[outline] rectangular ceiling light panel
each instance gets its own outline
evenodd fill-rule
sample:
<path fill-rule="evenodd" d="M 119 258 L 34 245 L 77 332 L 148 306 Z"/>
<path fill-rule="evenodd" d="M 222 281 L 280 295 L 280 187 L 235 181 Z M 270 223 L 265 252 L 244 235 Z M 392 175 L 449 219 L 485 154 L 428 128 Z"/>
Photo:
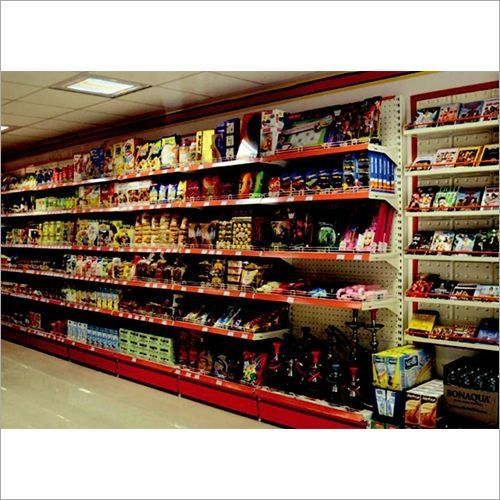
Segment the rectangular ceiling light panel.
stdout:
<path fill-rule="evenodd" d="M 101 77 L 97 75 L 83 74 L 76 78 L 61 82 L 51 87 L 53 89 L 70 91 L 112 98 L 120 96 L 149 87 L 150 86 L 137 83 L 109 78 Z"/>

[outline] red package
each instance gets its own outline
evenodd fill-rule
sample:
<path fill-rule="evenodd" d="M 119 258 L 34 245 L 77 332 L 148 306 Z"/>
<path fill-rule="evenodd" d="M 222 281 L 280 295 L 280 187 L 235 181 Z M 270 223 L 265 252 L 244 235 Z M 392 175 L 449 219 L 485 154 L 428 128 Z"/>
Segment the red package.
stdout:
<path fill-rule="evenodd" d="M 269 194 L 277 195 L 281 194 L 280 193 L 281 188 L 280 177 L 272 177 L 269 179 L 268 186 L 268 190 Z"/>
<path fill-rule="evenodd" d="M 199 198 L 200 196 L 200 185 L 198 180 L 194 179 L 191 179 L 187 181 L 186 190 L 186 199 Z"/>
<path fill-rule="evenodd" d="M 218 175 L 212 176 L 205 176 L 202 181 L 202 197 L 206 198 L 213 197 L 218 197 L 220 194 L 220 179 Z"/>

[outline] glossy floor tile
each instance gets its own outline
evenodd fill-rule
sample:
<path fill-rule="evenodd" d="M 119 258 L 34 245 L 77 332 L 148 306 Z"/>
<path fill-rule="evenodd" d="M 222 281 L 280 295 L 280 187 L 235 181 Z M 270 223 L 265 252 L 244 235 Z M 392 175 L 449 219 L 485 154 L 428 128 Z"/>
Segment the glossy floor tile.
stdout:
<path fill-rule="evenodd" d="M 225 429 L 273 428 L 267 424 L 147 387 L 109 375 L 30 349 L 2 340 L 1 423 L 2 428 L 197 428 Z"/>

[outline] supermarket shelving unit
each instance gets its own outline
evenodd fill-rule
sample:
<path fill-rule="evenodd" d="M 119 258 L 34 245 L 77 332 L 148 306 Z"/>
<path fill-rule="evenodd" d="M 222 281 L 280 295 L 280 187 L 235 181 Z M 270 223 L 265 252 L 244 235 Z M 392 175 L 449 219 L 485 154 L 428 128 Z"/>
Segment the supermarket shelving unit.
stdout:
<path fill-rule="evenodd" d="M 498 284 L 498 255 L 448 254 L 427 255 L 416 253 L 404 253 L 405 289 L 409 287 L 418 273 L 438 273 L 445 279 L 456 279 L 463 282 Z M 475 146 L 498 142 L 498 119 L 468 123 L 405 130 L 403 135 L 408 136 L 411 153 L 410 163 L 419 154 L 432 154 L 441 148 Z M 404 248 L 408 246 L 416 230 L 438 230 L 471 229 L 498 226 L 499 210 L 462 210 L 415 212 L 405 210 L 406 238 Z M 480 186 L 498 183 L 499 165 L 489 165 L 478 167 L 435 167 L 428 170 L 406 170 L 404 174 L 407 194 L 405 202 L 406 207 L 417 185 Z M 405 330 L 412 313 L 419 307 L 438 310 L 442 324 L 477 324 L 481 318 L 488 316 L 498 317 L 498 302 L 451 300 L 439 298 L 405 297 Z M 436 347 L 437 370 L 440 375 L 443 364 L 456 357 L 472 354 L 472 350 L 498 351 L 498 345 L 485 344 L 462 341 L 433 339 L 405 334 L 405 341 L 421 344 L 429 344 Z M 498 96 L 498 88 L 492 84 L 489 89 L 459 89 L 459 94 L 453 89 L 412 97 L 412 116 L 416 109 L 456 102 L 464 103 Z"/>
<path fill-rule="evenodd" d="M 51 245 L 43 246 L 3 245 L 3 250 L 60 251 L 123 253 L 157 252 L 220 256 L 282 258 L 309 276 L 331 274 L 355 281 L 378 283 L 389 290 L 389 298 L 381 301 L 361 302 L 275 294 L 262 294 L 247 291 L 201 287 L 197 285 L 134 281 L 125 283 L 98 279 L 86 280 L 97 283 L 171 290 L 187 293 L 218 295 L 243 300 L 266 300 L 289 303 L 292 330 L 298 334 L 301 325 L 310 325 L 315 335 L 323 335 L 327 325 L 334 324 L 342 328 L 352 317 L 352 310 L 360 310 L 362 315 L 373 309 L 379 310 L 377 321 L 385 325 L 378 335 L 381 349 L 402 343 L 403 308 L 402 241 L 402 149 L 401 140 L 402 118 L 400 97 L 392 97 L 382 100 L 382 146 L 367 144 L 317 148 L 313 150 L 298 150 L 264 158 L 255 158 L 245 162 L 223 162 L 193 166 L 183 169 L 173 168 L 165 172 L 145 172 L 119 177 L 3 191 L 3 196 L 23 192 L 53 190 L 96 182 L 100 183 L 176 173 L 191 173 L 214 168 L 221 169 L 239 164 L 275 164 L 282 167 L 283 162 L 363 151 L 382 152 L 391 158 L 396 166 L 395 175 L 396 185 L 394 194 L 369 190 L 343 193 L 311 194 L 254 199 L 196 200 L 147 206 L 131 206 L 109 210 L 67 211 L 9 214 L 2 216 L 15 225 L 16 218 L 47 217 L 58 214 L 73 215 L 85 213 L 126 212 L 153 209 L 198 208 L 264 204 L 315 202 L 339 200 L 355 204 L 357 200 L 373 200 L 386 202 L 396 209 L 393 222 L 392 239 L 388 253 L 329 252 L 322 249 L 302 249 L 291 251 L 278 251 L 270 249 L 228 250 L 197 248 L 168 248 L 149 245 L 145 248 L 86 247 L 75 245 Z M 366 427 L 367 415 L 306 398 L 261 388 L 250 387 L 182 369 L 164 366 L 52 336 L 48 333 L 4 323 L 6 328 L 4 336 L 56 355 L 122 376 L 281 425 L 291 427 Z M 125 320 L 153 323 L 172 328 L 187 328 L 210 334 L 231 336 L 248 340 L 259 340 L 283 335 L 283 331 L 260 334 L 226 330 L 174 320 L 119 311 L 112 311 L 59 300 L 17 294 L 17 300 L 42 302 L 52 307 L 82 310 L 94 314 L 107 315 Z M 53 272 L 3 268 L 10 276 L 33 274 L 56 280 L 69 278 Z M 361 342 L 369 343 L 372 334 L 360 331 Z"/>

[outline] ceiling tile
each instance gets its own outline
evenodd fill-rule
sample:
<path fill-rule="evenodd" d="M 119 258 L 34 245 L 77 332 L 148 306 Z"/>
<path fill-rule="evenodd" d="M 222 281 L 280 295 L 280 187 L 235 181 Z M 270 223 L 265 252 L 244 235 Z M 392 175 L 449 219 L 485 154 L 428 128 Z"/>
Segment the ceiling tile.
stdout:
<path fill-rule="evenodd" d="M 14 101 L 2 107 L 2 112 L 10 114 L 25 116 L 34 116 L 42 118 L 50 118 L 67 112 L 68 108 L 63 108 L 52 106 L 47 106 L 18 101 Z"/>
<path fill-rule="evenodd" d="M 68 132 L 73 132 L 77 130 L 82 130 L 82 128 L 88 128 L 88 124 L 82 124 L 81 122 L 61 120 L 59 119 L 50 119 L 39 122 L 32 126 L 32 128 L 47 130 L 60 131 L 61 133 Z"/>
<path fill-rule="evenodd" d="M 44 87 L 51 85 L 70 78 L 81 73 L 82 72 L 56 71 L 2 71 L 1 75 L 2 79 L 2 82 L 14 82 Z"/>
<path fill-rule="evenodd" d="M 9 132 L 9 135 L 14 136 L 18 136 L 29 137 L 33 139 L 42 139 L 48 137 L 52 137 L 55 135 L 60 135 L 60 132 L 54 131 L 43 130 L 30 127 L 23 127 Z"/>
<path fill-rule="evenodd" d="M 167 71 L 163 72 L 151 71 L 128 71 L 123 72 L 119 71 L 103 72 L 100 71 L 91 73 L 105 77 L 131 81 L 131 82 L 138 83 L 149 85 L 158 85 L 163 83 L 181 78 L 199 73 L 200 72 L 186 71 Z"/>
<path fill-rule="evenodd" d="M 93 124 L 95 125 L 108 123 L 121 120 L 115 115 L 110 114 L 84 110 L 77 110 L 63 115 L 59 118 L 65 120 L 87 124 Z"/>
<path fill-rule="evenodd" d="M 315 72 L 293 71 L 225 71 L 216 73 L 220 74 L 264 84 L 268 84 L 284 82 L 289 82 L 314 76 L 318 76 L 322 73 L 326 75 L 330 74 L 326 72 Z"/>
<path fill-rule="evenodd" d="M 2 81 L 1 86 L 1 93 L 2 99 L 17 99 L 39 90 L 39 87 L 34 86 L 15 83 L 5 82 Z"/>
<path fill-rule="evenodd" d="M 108 101 L 109 98 L 87 95 L 79 93 L 61 90 L 49 89 L 43 89 L 21 99 L 20 101 L 52 106 L 58 106 L 73 109 L 77 109 Z"/>
<path fill-rule="evenodd" d="M 192 104 L 207 99 L 207 96 L 194 94 L 189 92 L 184 92 L 168 89 L 161 87 L 153 87 L 151 88 L 135 92 L 121 98 L 121 99 L 132 102 L 143 103 L 160 107 L 164 109 L 173 109 Z"/>
<path fill-rule="evenodd" d="M 15 126 L 24 126 L 31 125 L 42 120 L 40 117 L 34 117 L 14 115 L 2 112 L 1 120 L 3 124 Z"/>
<path fill-rule="evenodd" d="M 113 114 L 120 116 L 138 116 L 138 115 L 161 111 L 163 107 L 152 106 L 148 104 L 127 101 L 122 98 L 116 98 L 106 102 L 89 107 L 88 110 Z"/>
<path fill-rule="evenodd" d="M 2 105 L 5 104 L 6 104 L 11 101 L 8 99 L 3 99 L 2 97 Z"/>
<path fill-rule="evenodd" d="M 260 86 L 261 84 L 214 73 L 207 72 L 203 72 L 196 75 L 187 77 L 182 79 L 167 83 L 162 86 L 171 89 L 175 89 L 180 91 L 191 92 L 208 96 L 213 97 L 230 94 L 248 89 L 251 89 Z"/>

